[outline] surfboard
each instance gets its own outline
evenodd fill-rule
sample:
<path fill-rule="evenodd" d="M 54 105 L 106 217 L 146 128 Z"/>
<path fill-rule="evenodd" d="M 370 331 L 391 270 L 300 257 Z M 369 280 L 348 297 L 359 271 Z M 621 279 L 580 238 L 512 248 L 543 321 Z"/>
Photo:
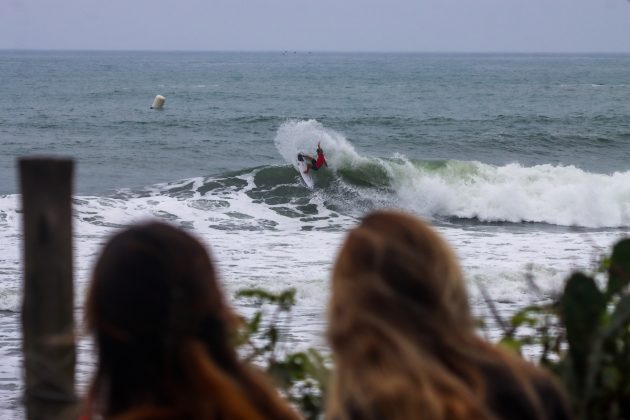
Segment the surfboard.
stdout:
<path fill-rule="evenodd" d="M 297 167 L 304 182 L 308 188 L 313 189 L 314 187 L 314 182 L 310 172 L 310 170 L 308 174 L 303 172 L 307 169 L 307 165 L 302 154 L 303 153 L 298 153 L 297 158 Z"/>

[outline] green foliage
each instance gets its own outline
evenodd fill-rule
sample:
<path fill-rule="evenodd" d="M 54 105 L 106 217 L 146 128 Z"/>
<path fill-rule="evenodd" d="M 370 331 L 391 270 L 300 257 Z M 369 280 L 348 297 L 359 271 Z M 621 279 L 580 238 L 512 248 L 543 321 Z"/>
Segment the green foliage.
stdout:
<path fill-rule="evenodd" d="M 613 296 L 621 291 L 630 281 L 630 240 L 620 242 L 614 247 L 613 252 L 608 262 L 609 280 L 607 287 L 607 296 Z"/>
<path fill-rule="evenodd" d="M 315 349 L 297 352 L 289 352 L 283 348 L 287 340 L 283 340 L 283 332 L 286 331 L 292 309 L 295 304 L 295 289 L 287 289 L 276 294 L 262 289 L 242 289 L 235 294 L 237 298 L 248 300 L 257 310 L 251 318 L 243 323 L 237 341 L 239 350 L 247 360 L 257 363 L 271 376 L 276 386 L 300 412 L 305 419 L 318 419 L 323 417 L 326 387 L 328 383 L 330 360 Z"/>
<path fill-rule="evenodd" d="M 630 294 L 627 287 L 630 282 L 630 239 L 619 242 L 614 246 L 611 256 L 602 261 L 599 274 L 608 274 L 604 291 L 599 288 L 593 274 L 575 273 L 568 278 L 562 294 L 549 303 L 529 306 L 519 311 L 507 322 L 498 318 L 497 313 L 493 311 L 503 330 L 501 344 L 520 353 L 525 345 L 536 345 L 540 347 L 539 362 L 556 373 L 568 392 L 578 419 L 609 419 L 630 418 Z"/>
<path fill-rule="evenodd" d="M 521 308 L 507 321 L 502 319 L 492 301 L 483 291 L 487 303 L 503 332 L 500 344 L 521 354 L 528 345 L 537 347 L 538 362 L 556 374 L 567 390 L 578 419 L 630 419 L 630 291 L 630 238 L 615 245 L 610 256 L 603 258 L 597 272 L 591 274 L 575 273 L 569 277 L 560 295 L 546 302 Z M 330 372 L 330 360 L 314 349 L 298 352 L 290 352 L 283 348 L 288 342 L 282 337 L 288 326 L 291 311 L 295 303 L 295 289 L 274 293 L 259 289 L 248 289 L 237 292 L 237 298 L 245 299 L 258 309 L 242 326 L 238 340 L 239 351 L 248 359 L 262 365 L 274 380 L 277 387 L 307 419 L 319 419 L 323 417 L 326 388 Z M 595 277 L 600 275 L 608 278 L 605 285 L 599 287 Z M 528 278 L 531 288 L 539 290 L 532 278 Z"/>

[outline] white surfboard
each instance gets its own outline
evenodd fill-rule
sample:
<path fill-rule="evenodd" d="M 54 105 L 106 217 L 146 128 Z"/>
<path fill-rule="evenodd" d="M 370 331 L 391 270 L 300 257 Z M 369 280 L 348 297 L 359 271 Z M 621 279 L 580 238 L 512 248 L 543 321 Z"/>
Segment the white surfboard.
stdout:
<path fill-rule="evenodd" d="M 303 172 L 307 169 L 307 165 L 305 160 L 303 159 L 299 160 L 302 156 L 301 152 L 297 158 L 297 167 L 299 172 L 308 188 L 313 189 L 314 187 L 314 182 L 310 172 L 310 170 L 308 174 Z"/>

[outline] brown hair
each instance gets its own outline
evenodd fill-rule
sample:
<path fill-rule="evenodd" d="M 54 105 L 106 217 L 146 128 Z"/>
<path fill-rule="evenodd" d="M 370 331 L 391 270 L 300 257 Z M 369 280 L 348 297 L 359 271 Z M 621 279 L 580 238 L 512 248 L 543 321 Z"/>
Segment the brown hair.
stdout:
<path fill-rule="evenodd" d="M 166 224 L 153 222 L 131 227 L 112 237 L 103 249 L 94 270 L 85 308 L 87 326 L 93 332 L 98 356 L 98 364 L 88 396 L 89 410 L 108 418 L 133 419 L 166 418 L 213 419 L 292 419 L 298 417 L 259 374 L 239 360 L 232 344 L 236 318 L 225 302 L 217 281 L 212 261 L 203 246 L 189 234 Z"/>
<path fill-rule="evenodd" d="M 358 419 L 479 419 L 522 418 L 537 419 L 566 417 L 566 407 L 563 397 L 547 374 L 513 355 L 494 347 L 476 335 L 465 287 L 456 257 L 443 239 L 431 228 L 415 217 L 401 213 L 381 211 L 367 216 L 360 225 L 350 232 L 340 252 L 333 271 L 331 303 L 329 309 L 328 335 L 336 365 L 328 403 L 328 417 L 335 420 Z"/>

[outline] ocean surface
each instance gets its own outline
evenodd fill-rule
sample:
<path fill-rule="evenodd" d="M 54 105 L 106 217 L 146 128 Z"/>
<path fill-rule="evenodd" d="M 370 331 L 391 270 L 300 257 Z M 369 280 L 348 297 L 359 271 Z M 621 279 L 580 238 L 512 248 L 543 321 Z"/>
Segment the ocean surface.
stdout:
<path fill-rule="evenodd" d="M 16 158 L 33 155 L 68 155 L 76 161 L 74 212 L 76 310 L 78 322 L 90 270 L 103 242 L 116 229 L 137 221 L 157 218 L 191 230 L 212 250 L 227 294 L 249 286 L 279 290 L 295 286 L 298 299 L 286 340 L 289 346 L 322 348 L 331 265 L 347 230 L 369 211 L 381 208 L 400 208 L 429 220 L 448 239 L 461 259 L 476 315 L 488 317 L 479 289 L 484 288 L 506 315 L 519 306 L 550 297 L 571 270 L 592 268 L 603 251 L 630 232 L 630 55 L 537 55 L 285 53 L 74 52 L 0 51 L 0 418 L 18 418 L 23 415 L 20 346 L 21 262 L 21 223 Z M 320 141 L 331 167 L 315 173 L 315 190 L 305 188 L 293 160 L 298 151 L 313 152 Z M 81 390 L 94 367 L 89 339 L 81 339 L 78 371 Z M 163 110 L 148 109 L 157 93 L 167 97 Z M 530 274 L 543 291 L 535 294 L 525 279 Z M 252 311 L 246 303 L 230 298 L 240 312 Z"/>

